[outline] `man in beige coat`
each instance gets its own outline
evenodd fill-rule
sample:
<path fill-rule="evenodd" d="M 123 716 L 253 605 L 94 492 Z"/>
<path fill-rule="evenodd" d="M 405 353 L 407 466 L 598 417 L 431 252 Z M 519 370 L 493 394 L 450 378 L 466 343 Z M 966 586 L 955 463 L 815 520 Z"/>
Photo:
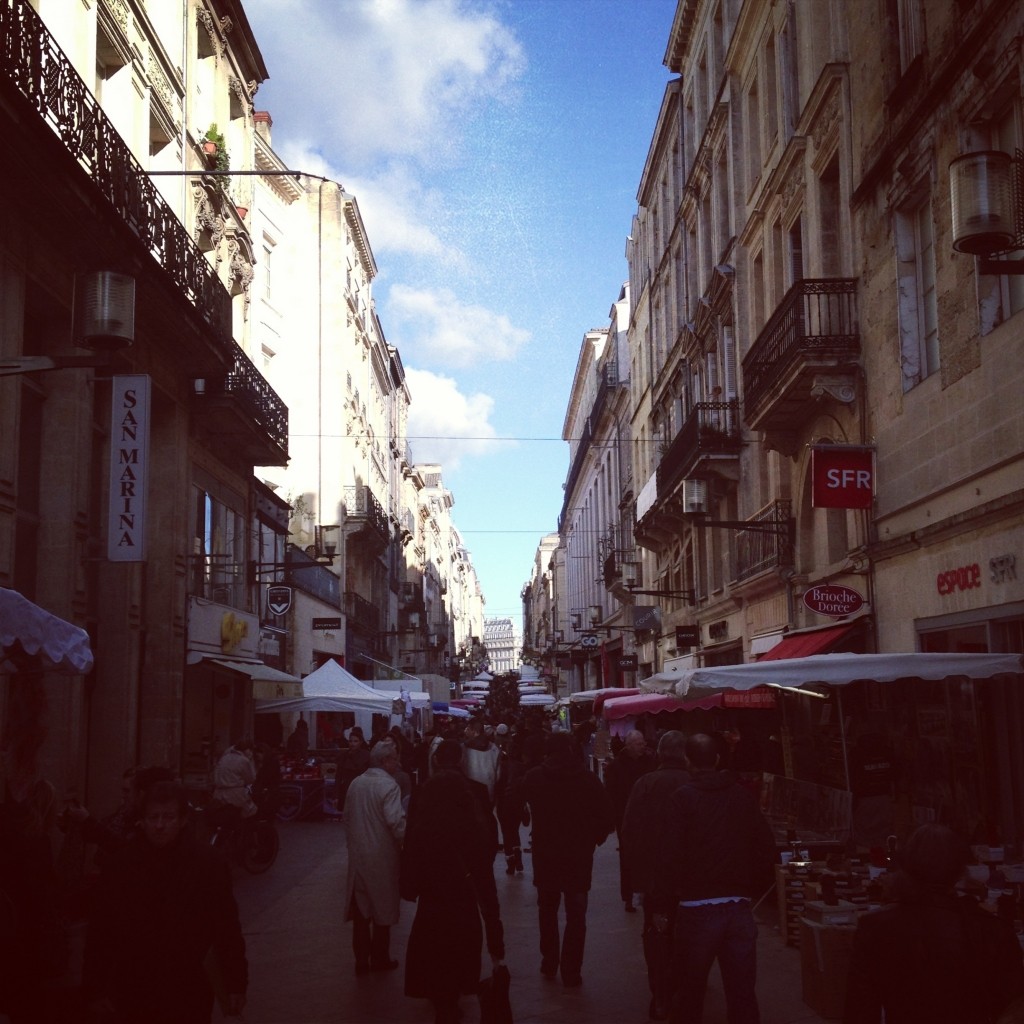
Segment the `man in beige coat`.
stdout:
<path fill-rule="evenodd" d="M 370 752 L 370 767 L 351 782 L 344 803 L 344 820 L 348 849 L 348 865 L 346 885 L 346 920 L 353 921 L 353 945 L 357 974 L 396 969 L 398 962 L 389 956 L 390 928 L 399 918 L 399 878 L 400 852 L 406 825 L 399 787 L 393 776 L 399 765 L 398 753 L 392 741 L 377 742 Z"/>

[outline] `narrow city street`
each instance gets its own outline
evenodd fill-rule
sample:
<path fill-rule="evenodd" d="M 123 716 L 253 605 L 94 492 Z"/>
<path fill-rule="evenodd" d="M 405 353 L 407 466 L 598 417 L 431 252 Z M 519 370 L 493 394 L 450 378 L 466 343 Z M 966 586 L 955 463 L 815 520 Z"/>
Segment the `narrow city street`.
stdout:
<path fill-rule="evenodd" d="M 355 977 L 351 944 L 351 925 L 344 923 L 341 893 L 346 863 L 345 828 L 340 822 L 285 822 L 280 829 L 282 842 L 279 860 L 265 876 L 236 875 L 235 889 L 247 942 L 251 978 L 245 1020 L 253 1024 L 425 1024 L 434 1018 L 428 1002 L 403 996 L 403 971 Z M 536 945 L 536 905 L 528 855 L 525 874 L 508 877 L 501 861 L 495 867 L 512 982 L 511 1001 L 516 1024 L 641 1024 L 648 1019 L 649 1000 L 640 937 L 642 913 L 625 914 L 618 892 L 618 865 L 614 835 L 597 852 L 588 918 L 587 948 L 581 989 L 565 989 L 560 982 L 542 979 Z M 759 907 L 759 991 L 763 1024 L 815 1024 L 822 1020 L 801 1000 L 800 951 L 785 946 L 776 928 L 776 902 L 773 894 Z M 725 1010 L 717 969 L 713 971 L 705 1011 L 705 1024 L 725 1024 Z M 416 907 L 403 902 L 401 923 L 392 931 L 392 954 L 404 964 L 404 948 Z M 474 998 L 463 998 L 464 1024 L 478 1024 L 480 1010 Z"/>

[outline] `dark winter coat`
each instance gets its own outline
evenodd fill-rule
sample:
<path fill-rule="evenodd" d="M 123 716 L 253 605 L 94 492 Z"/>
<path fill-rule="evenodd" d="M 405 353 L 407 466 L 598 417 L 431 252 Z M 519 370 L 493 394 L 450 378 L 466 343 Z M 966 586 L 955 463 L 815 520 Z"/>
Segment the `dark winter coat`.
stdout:
<path fill-rule="evenodd" d="M 694 772 L 691 780 L 674 791 L 668 801 L 665 834 L 665 865 L 662 876 L 673 881 L 676 899 L 687 901 L 724 897 L 760 898 L 773 884 L 776 849 L 772 831 L 751 792 L 739 784 L 731 771 Z"/>
<path fill-rule="evenodd" d="M 604 770 L 604 781 L 614 809 L 616 831 L 621 831 L 624 813 L 632 789 L 638 779 L 654 770 L 657 766 L 657 757 L 645 750 L 639 757 L 633 757 L 621 750 L 607 765 Z"/>
<path fill-rule="evenodd" d="M 1011 1000 L 1024 994 L 1024 970 L 1019 942 L 1008 924 L 984 911 L 970 897 L 959 897 L 950 892 L 923 896 L 913 902 L 902 902 L 860 916 L 855 934 L 846 993 L 844 1024 L 881 1024 L 883 1008 L 886 1024 L 990 1024 Z"/>
<path fill-rule="evenodd" d="M 418 902 L 408 942 L 406 958 L 405 994 L 410 997 L 441 999 L 477 992 L 481 972 L 482 918 L 486 929 L 487 947 L 493 957 L 504 957 L 503 933 L 493 872 L 493 830 L 484 819 L 479 800 L 467 779 L 457 770 L 440 770 L 413 794 L 401 860 L 400 888 L 401 898 Z"/>
<path fill-rule="evenodd" d="M 110 997 L 119 1011 L 119 1020 L 151 1024 L 205 1024 L 210 1021 L 214 995 L 204 963 L 212 953 L 226 993 L 244 994 L 248 982 L 244 943 L 228 865 L 218 852 L 196 840 L 189 830 L 164 850 L 153 847 L 141 835 L 130 840 L 101 875 L 87 936 L 83 974 L 85 994 L 90 1001 Z"/>
<path fill-rule="evenodd" d="M 531 816 L 533 880 L 537 888 L 569 892 L 588 892 L 591 886 L 594 851 L 615 828 L 611 804 L 604 786 L 595 774 L 586 770 L 579 758 L 566 759 L 547 757 L 542 764 L 529 770 L 512 789 L 517 805 L 528 804 Z"/>
<path fill-rule="evenodd" d="M 630 793 L 620 831 L 621 851 L 626 860 L 628 875 L 638 892 L 646 893 L 655 891 L 661 881 L 660 868 L 661 852 L 664 848 L 667 809 L 669 798 L 682 785 L 690 779 L 688 771 L 681 767 L 663 767 L 646 774 L 636 781 Z"/>

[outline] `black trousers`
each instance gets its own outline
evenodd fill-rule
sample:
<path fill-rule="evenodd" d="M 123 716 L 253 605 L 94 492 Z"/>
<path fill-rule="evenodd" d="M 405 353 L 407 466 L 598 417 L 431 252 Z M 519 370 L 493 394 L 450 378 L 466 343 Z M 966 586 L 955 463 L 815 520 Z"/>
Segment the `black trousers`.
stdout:
<path fill-rule="evenodd" d="M 353 949 L 357 965 L 384 965 L 390 960 L 390 926 L 377 924 L 361 914 L 354 896 L 350 907 L 353 923 Z"/>

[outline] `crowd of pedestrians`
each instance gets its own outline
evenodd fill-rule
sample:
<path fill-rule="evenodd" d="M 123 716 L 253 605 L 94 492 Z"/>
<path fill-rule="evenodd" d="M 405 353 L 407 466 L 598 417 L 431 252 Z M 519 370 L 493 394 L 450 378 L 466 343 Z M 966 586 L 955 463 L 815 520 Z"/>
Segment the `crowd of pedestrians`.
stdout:
<path fill-rule="evenodd" d="M 430 1000 L 436 1024 L 460 1021 L 462 997 L 507 992 L 503 925 L 494 874 L 496 862 L 512 875 L 529 870 L 537 895 L 537 967 L 544 978 L 570 989 L 585 984 L 587 913 L 595 850 L 614 834 L 618 842 L 620 894 L 625 912 L 643 911 L 642 940 L 653 1020 L 700 1024 L 709 974 L 718 963 L 729 1024 L 758 1024 L 755 904 L 773 887 L 776 842 L 755 796 L 735 770 L 737 744 L 720 736 L 664 731 L 652 752 L 642 732 L 630 732 L 606 762 L 587 757 L 592 729 L 570 735 L 541 718 L 495 722 L 478 716 L 461 729 L 451 723 L 421 737 L 398 725 L 367 740 L 357 727 L 349 730 L 341 784 L 347 853 L 343 916 L 352 926 L 353 971 L 357 976 L 403 969 L 403 992 L 409 998 Z M 54 859 L 47 835 L 58 805 L 53 788 L 41 783 L 0 802 L 0 963 L 13 967 L 0 982 L 0 1020 L 24 1024 L 61 1019 L 69 1024 L 209 1024 L 216 1001 L 227 1016 L 243 1013 L 248 980 L 245 946 L 228 864 L 196 835 L 186 791 L 166 768 L 127 769 L 119 807 L 99 820 L 71 799 L 61 819 L 66 838 L 60 857 Z M 998 1021 L 1009 1003 L 1024 1002 L 1024 972 L 1019 944 L 1004 922 L 979 910 L 954 891 L 969 856 L 964 841 L 942 826 L 928 825 L 903 847 L 896 904 L 864 916 L 856 934 L 845 1024 L 915 1022 L 926 1005 L 928 1021 Z M 246 820 L 269 801 L 281 777 L 275 751 L 242 738 L 225 750 L 215 771 L 216 800 Z M 76 987 L 66 987 L 68 953 L 59 928 L 70 838 L 93 849 L 97 874 L 88 898 L 83 963 Z M 403 965 L 391 947 L 391 928 L 399 921 L 403 900 L 416 905 Z M 296 729 L 287 745 L 306 754 L 307 733 Z"/>

